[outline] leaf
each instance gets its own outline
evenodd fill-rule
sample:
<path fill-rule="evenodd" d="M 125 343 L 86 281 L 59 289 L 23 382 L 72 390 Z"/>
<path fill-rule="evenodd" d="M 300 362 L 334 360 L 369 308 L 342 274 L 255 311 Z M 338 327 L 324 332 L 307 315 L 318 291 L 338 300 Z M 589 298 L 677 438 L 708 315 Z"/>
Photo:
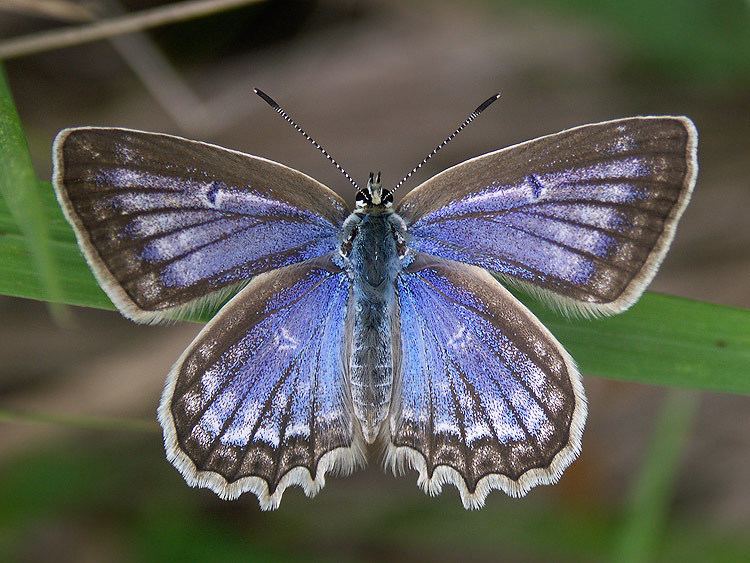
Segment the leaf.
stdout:
<path fill-rule="evenodd" d="M 637 70 L 656 76 L 670 83 L 689 82 L 694 88 L 696 84 L 710 84 L 713 89 L 745 87 L 750 76 L 750 36 L 747 32 L 748 4 L 739 0 L 717 3 L 710 0 L 692 0 L 672 2 L 654 2 L 647 0 L 631 0 L 627 2 L 616 0 L 547 0 L 543 3 L 558 12 L 570 14 L 579 19 L 593 23 L 601 33 L 607 33 L 611 41 L 616 42 L 623 61 L 629 66 L 638 65 Z"/>
<path fill-rule="evenodd" d="M 60 305 L 63 301 L 54 261 L 54 254 L 50 247 L 50 240 L 46 218 L 39 195 L 36 176 L 32 165 L 25 137 L 2 67 L 0 65 L 0 195 L 7 206 L 8 216 L 3 218 L 0 228 L 12 230 L 13 226 L 18 226 L 18 233 L 24 235 L 17 240 L 16 251 L 20 251 L 22 246 L 29 249 L 31 256 L 30 266 L 26 273 L 26 277 L 40 278 L 36 281 L 43 286 L 52 304 L 50 309 L 54 317 L 60 322 L 66 322 L 66 309 Z"/>

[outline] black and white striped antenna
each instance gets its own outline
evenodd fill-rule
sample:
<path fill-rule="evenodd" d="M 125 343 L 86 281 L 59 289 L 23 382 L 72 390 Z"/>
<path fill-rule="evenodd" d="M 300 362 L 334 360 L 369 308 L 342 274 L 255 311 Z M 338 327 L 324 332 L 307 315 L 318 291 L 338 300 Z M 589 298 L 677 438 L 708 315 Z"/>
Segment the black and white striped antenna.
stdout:
<path fill-rule="evenodd" d="M 347 171 L 342 168 L 338 163 L 327 151 L 300 126 L 296 123 L 280 105 L 263 91 L 254 87 L 254 93 L 258 95 L 290 124 L 311 143 L 335 166 L 338 171 L 342 173 L 355 188 L 359 193 L 360 189 L 356 182 Z"/>
<path fill-rule="evenodd" d="M 395 193 L 406 181 L 451 141 L 467 126 L 478 117 L 480 113 L 486 109 L 500 98 L 501 94 L 497 93 L 486 100 L 481 104 L 459 125 L 457 129 L 453 132 L 430 152 L 426 157 L 398 182 L 394 188 L 390 190 L 391 194 Z"/>

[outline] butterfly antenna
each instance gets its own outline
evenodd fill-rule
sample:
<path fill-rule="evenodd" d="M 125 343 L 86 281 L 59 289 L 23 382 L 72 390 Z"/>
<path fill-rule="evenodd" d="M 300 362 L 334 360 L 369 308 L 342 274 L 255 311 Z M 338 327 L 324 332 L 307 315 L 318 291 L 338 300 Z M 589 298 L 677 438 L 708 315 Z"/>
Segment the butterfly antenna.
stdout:
<path fill-rule="evenodd" d="M 336 168 L 340 172 L 344 175 L 357 191 L 360 191 L 359 186 L 346 170 L 344 170 L 332 156 L 314 139 L 300 126 L 296 123 L 280 105 L 263 91 L 255 87 L 253 92 L 260 97 L 280 115 L 323 154 Z"/>
<path fill-rule="evenodd" d="M 497 93 L 486 100 L 475 109 L 453 132 L 438 145 L 417 165 L 405 176 L 401 179 L 391 191 L 391 194 L 395 193 L 404 183 L 433 157 L 444 147 L 450 142 L 466 127 L 479 116 L 479 114 L 493 104 L 496 100 L 500 98 L 501 94 Z"/>

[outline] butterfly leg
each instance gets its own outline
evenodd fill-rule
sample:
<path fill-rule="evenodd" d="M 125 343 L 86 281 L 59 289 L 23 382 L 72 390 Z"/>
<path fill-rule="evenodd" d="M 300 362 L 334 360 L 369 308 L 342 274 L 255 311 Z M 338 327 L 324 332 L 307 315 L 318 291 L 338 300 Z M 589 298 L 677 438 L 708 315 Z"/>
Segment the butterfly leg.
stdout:
<path fill-rule="evenodd" d="M 407 244 L 407 226 L 404 220 L 398 214 L 394 213 L 388 216 L 388 220 L 391 226 L 391 231 L 395 241 L 398 255 L 402 268 L 407 267 L 413 260 L 414 254 Z"/>
<path fill-rule="evenodd" d="M 347 219 L 342 227 L 340 238 L 339 253 L 334 257 L 334 261 L 341 267 L 345 269 L 351 278 L 353 275 L 353 268 L 349 257 L 352 251 L 354 241 L 358 233 L 358 227 L 362 220 L 357 214 L 353 213 Z"/>

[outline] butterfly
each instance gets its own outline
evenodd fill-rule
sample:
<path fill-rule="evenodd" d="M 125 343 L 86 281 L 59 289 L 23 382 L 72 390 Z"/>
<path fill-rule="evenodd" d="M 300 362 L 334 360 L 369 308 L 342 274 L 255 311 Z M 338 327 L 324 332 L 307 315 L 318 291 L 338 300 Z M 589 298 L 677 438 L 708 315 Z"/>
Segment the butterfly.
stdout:
<path fill-rule="evenodd" d="M 479 508 L 495 488 L 517 498 L 538 485 L 555 483 L 580 452 L 587 407 L 581 377 L 572 358 L 540 321 L 498 281 L 520 287 L 566 313 L 582 316 L 614 315 L 638 300 L 664 258 L 696 181 L 697 132 L 687 117 L 632 117 L 577 127 L 472 158 L 433 176 L 394 204 L 394 191 L 499 96 L 486 100 L 392 190 L 382 186 L 380 173 L 372 173 L 364 189 L 267 94 L 255 91 L 323 153 L 358 190 L 353 211 L 336 193 L 307 175 L 271 160 L 169 135 L 116 128 L 85 127 L 62 130 L 55 139 L 53 184 L 59 201 L 95 277 L 124 316 L 146 324 L 185 317 L 228 300 L 171 368 L 158 411 L 167 456 L 190 485 L 208 488 L 227 500 L 252 491 L 263 509 L 277 509 L 286 488 L 295 484 L 311 497 L 325 485 L 326 474 L 347 474 L 366 463 L 368 452 L 379 451 L 386 466 L 397 472 L 416 469 L 419 486 L 433 496 L 453 484 L 466 508 Z"/>

